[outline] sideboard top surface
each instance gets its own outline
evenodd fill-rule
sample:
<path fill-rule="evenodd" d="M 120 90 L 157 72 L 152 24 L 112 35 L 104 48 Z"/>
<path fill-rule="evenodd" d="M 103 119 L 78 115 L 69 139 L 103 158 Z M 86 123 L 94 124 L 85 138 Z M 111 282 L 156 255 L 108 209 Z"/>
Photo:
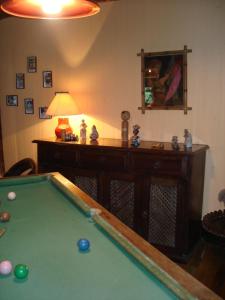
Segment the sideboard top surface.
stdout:
<path fill-rule="evenodd" d="M 181 155 L 192 155 L 198 152 L 206 151 L 210 147 L 207 145 L 197 144 L 193 144 L 191 149 L 186 149 L 182 143 L 179 144 L 179 150 L 173 150 L 170 142 L 146 141 L 142 141 L 139 147 L 132 146 L 130 142 L 122 142 L 122 140 L 118 139 L 105 138 L 101 138 L 96 142 L 91 142 L 88 138 L 85 142 L 79 141 L 74 142 L 74 141 L 65 142 L 54 138 L 50 138 L 46 139 L 36 139 L 31 142 L 39 144 L 43 143 L 45 144 L 47 143 L 61 145 L 65 145 L 77 147 L 86 147 L 91 148 L 89 147 L 98 148 L 107 148 L 112 150 L 115 149 L 123 151 L 144 152 L 159 153 Z M 164 147 L 156 147 L 160 145 Z"/>

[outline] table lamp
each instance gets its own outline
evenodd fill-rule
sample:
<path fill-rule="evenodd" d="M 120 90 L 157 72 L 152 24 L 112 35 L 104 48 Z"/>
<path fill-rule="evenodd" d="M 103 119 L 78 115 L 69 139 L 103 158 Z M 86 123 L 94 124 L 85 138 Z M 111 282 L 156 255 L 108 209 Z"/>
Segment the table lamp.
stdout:
<path fill-rule="evenodd" d="M 72 128 L 71 128 L 69 123 L 69 119 L 63 116 L 76 115 L 80 114 L 78 107 L 74 99 L 69 93 L 70 92 L 56 92 L 54 97 L 48 108 L 46 113 L 47 115 L 56 116 L 60 116 L 58 119 L 58 124 L 55 130 L 56 137 L 60 139 L 62 136 L 62 131 L 63 129 L 66 134 L 72 133 Z"/>

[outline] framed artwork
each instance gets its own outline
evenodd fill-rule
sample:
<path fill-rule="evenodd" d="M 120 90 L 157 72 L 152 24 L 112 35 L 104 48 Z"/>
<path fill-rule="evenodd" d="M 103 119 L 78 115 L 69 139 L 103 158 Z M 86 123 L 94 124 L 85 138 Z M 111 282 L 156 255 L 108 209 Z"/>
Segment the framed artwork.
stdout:
<path fill-rule="evenodd" d="M 25 98 L 24 101 L 25 114 L 34 114 L 34 102 L 32 98 Z"/>
<path fill-rule="evenodd" d="M 52 86 L 52 71 L 43 71 L 43 87 L 46 88 L 51 88 Z"/>
<path fill-rule="evenodd" d="M 51 116 L 46 114 L 48 107 L 39 107 L 39 118 L 42 119 L 50 119 L 53 117 Z"/>
<path fill-rule="evenodd" d="M 6 105 L 9 106 L 18 106 L 18 95 L 7 95 L 6 98 Z"/>
<path fill-rule="evenodd" d="M 28 56 L 27 59 L 27 72 L 29 73 L 33 73 L 37 72 L 37 57 L 35 56 Z"/>
<path fill-rule="evenodd" d="M 187 49 L 185 45 L 183 50 L 147 53 L 142 49 L 138 56 L 141 56 L 141 66 L 142 74 L 141 72 L 142 92 L 142 106 L 138 108 L 144 113 L 147 110 L 184 110 L 185 115 L 191 108 L 187 106 L 187 53 L 192 51 Z"/>
<path fill-rule="evenodd" d="M 16 73 L 16 89 L 24 89 L 25 87 L 25 74 L 23 73 Z"/>

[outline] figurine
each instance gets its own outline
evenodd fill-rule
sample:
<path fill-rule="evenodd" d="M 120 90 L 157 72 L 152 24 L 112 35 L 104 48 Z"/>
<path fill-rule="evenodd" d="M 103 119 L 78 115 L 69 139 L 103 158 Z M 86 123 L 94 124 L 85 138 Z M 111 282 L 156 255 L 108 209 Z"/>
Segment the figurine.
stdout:
<path fill-rule="evenodd" d="M 79 141 L 79 139 L 78 135 L 72 134 L 70 134 L 70 141 Z"/>
<path fill-rule="evenodd" d="M 184 147 L 188 149 L 188 148 L 192 148 L 192 136 L 190 132 L 186 129 L 184 131 L 184 136 L 185 140 L 184 143 Z"/>
<path fill-rule="evenodd" d="M 129 130 L 129 126 L 128 121 L 130 118 L 130 113 L 127 111 L 122 111 L 121 113 L 121 117 L 123 121 L 122 120 L 121 129 L 121 136 L 122 142 L 128 142 Z"/>
<path fill-rule="evenodd" d="M 219 192 L 218 197 L 218 199 L 219 201 L 224 203 L 225 206 L 225 189 L 223 189 Z"/>
<path fill-rule="evenodd" d="M 64 142 L 71 141 L 77 141 L 79 140 L 78 135 L 76 135 L 72 133 L 66 133 L 66 131 L 67 130 L 63 129 L 61 131 L 61 137 L 62 141 L 66 141 Z"/>
<path fill-rule="evenodd" d="M 136 125 L 133 126 L 133 135 L 131 139 L 131 145 L 135 147 L 138 147 L 140 144 L 140 137 L 138 136 L 139 132 L 140 126 L 136 124 Z"/>
<path fill-rule="evenodd" d="M 82 119 L 82 122 L 80 126 L 80 139 L 82 140 L 86 139 L 86 130 L 87 126 L 84 119 L 83 121 Z"/>
<path fill-rule="evenodd" d="M 90 135 L 90 138 L 92 142 L 97 140 L 99 136 L 98 132 L 95 125 L 92 126 L 92 131 Z"/>
<path fill-rule="evenodd" d="M 173 150 L 179 150 L 178 137 L 177 136 L 173 136 L 171 141 L 171 145 Z"/>

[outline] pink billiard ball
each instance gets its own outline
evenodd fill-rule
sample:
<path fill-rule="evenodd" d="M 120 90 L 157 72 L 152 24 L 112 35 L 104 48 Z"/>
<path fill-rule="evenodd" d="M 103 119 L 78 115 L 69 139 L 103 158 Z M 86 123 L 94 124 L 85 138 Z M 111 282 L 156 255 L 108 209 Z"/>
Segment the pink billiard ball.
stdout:
<path fill-rule="evenodd" d="M 8 260 L 3 260 L 5 261 L 1 261 L 0 264 L 0 274 L 5 275 L 7 275 L 11 273 L 12 271 L 12 263 Z"/>

